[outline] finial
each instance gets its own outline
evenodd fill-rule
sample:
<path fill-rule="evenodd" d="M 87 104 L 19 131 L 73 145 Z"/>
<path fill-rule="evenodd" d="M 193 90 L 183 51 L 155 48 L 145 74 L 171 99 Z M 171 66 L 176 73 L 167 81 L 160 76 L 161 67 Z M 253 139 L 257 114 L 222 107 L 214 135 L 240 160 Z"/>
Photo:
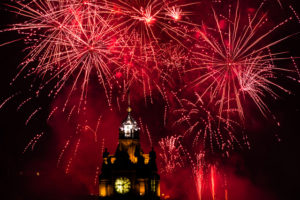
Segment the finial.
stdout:
<path fill-rule="evenodd" d="M 128 106 L 127 111 L 129 114 L 132 110 L 132 108 L 130 106 L 130 91 L 129 89 L 127 94 L 128 98 Z"/>

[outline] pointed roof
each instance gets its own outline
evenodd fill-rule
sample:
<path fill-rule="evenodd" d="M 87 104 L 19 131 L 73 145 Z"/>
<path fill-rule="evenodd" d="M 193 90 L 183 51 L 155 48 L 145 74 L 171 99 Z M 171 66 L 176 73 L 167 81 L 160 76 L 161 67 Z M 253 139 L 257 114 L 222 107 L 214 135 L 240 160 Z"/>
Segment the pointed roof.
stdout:
<path fill-rule="evenodd" d="M 132 111 L 131 107 L 129 106 L 127 110 L 128 114 L 127 117 L 122 123 L 119 130 L 120 130 L 121 135 L 120 136 L 127 138 L 135 138 L 140 129 L 137 123 L 131 115 L 131 111 Z"/>

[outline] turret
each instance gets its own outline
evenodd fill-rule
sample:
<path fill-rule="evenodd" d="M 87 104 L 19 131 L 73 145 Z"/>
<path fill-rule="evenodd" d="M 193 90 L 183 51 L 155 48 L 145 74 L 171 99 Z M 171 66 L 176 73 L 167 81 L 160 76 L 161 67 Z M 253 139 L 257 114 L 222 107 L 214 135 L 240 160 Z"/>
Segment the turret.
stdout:
<path fill-rule="evenodd" d="M 128 112 L 128 114 L 126 119 L 124 120 L 119 129 L 119 139 L 139 139 L 139 133 L 140 129 L 136 121 L 132 118 L 131 114 L 131 110 L 132 110 L 129 106 L 127 110 Z"/>

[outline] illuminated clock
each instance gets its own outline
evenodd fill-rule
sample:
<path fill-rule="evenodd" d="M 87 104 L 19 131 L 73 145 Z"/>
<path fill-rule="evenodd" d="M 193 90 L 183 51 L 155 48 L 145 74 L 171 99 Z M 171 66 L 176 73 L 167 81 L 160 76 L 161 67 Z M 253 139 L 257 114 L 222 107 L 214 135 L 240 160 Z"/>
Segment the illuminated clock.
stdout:
<path fill-rule="evenodd" d="M 121 194 L 125 194 L 129 192 L 131 187 L 131 183 L 129 179 L 125 177 L 119 177 L 121 178 L 117 178 L 115 182 L 115 188 L 116 192 Z"/>

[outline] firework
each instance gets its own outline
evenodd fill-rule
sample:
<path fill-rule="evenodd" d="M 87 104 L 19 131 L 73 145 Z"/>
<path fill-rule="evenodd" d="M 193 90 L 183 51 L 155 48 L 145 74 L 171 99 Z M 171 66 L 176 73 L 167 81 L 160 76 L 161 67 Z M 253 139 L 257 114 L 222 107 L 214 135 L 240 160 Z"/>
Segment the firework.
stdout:
<path fill-rule="evenodd" d="M 282 7 L 282 3 L 281 0 L 277 0 L 278 4 Z"/>
<path fill-rule="evenodd" d="M 230 5 L 228 13 L 223 15 L 212 9 L 202 20 L 200 25 L 196 25 L 191 22 L 200 19 L 202 10 L 194 15 L 186 9 L 193 4 L 188 1 L 170 0 L 114 0 L 108 1 L 86 0 L 23 0 L 8 4 L 11 11 L 17 14 L 21 21 L 2 31 L 17 31 L 21 38 L 0 45 L 6 45 L 23 40 L 27 47 L 24 50 L 26 57 L 19 67 L 19 72 L 13 80 L 33 77 L 37 84 L 31 84 L 29 91 L 35 94 L 30 97 L 25 97 L 17 107 L 17 111 L 26 110 L 28 104 L 47 96 L 59 103 L 51 108 L 47 117 L 47 122 L 54 119 L 62 110 L 67 122 L 76 123 L 76 133 L 64 138 L 56 166 L 64 168 L 65 173 L 73 173 L 80 153 L 86 147 L 84 135 L 92 136 L 94 143 L 100 144 L 99 134 L 106 109 L 102 104 L 97 108 L 102 109 L 95 126 L 90 124 L 87 118 L 90 113 L 88 101 L 88 93 L 95 84 L 100 91 L 100 98 L 105 98 L 112 111 L 116 103 L 120 111 L 130 89 L 136 100 L 144 97 L 146 107 L 148 102 L 154 103 L 153 94 L 161 95 L 165 104 L 161 107 L 164 111 L 164 125 L 169 125 L 168 119 L 176 118 L 173 127 L 179 127 L 181 135 L 167 136 L 159 140 L 161 162 L 164 167 L 161 172 L 167 175 L 173 174 L 182 167 L 191 171 L 199 200 L 206 195 L 210 199 L 217 199 L 219 195 L 220 175 L 217 166 L 208 161 L 210 156 L 220 152 L 224 159 L 237 146 L 242 146 L 242 142 L 249 144 L 242 132 L 248 100 L 254 103 L 264 116 L 270 111 L 265 99 L 266 95 L 277 99 L 279 91 L 290 92 L 275 81 L 279 73 L 290 71 L 277 65 L 280 60 L 290 59 L 298 78 L 288 77 L 293 80 L 299 81 L 300 73 L 294 56 L 285 57 L 285 52 L 273 52 L 273 47 L 288 37 L 272 40 L 271 34 L 290 21 L 291 17 L 276 25 L 271 25 L 269 15 L 262 12 L 263 3 L 258 9 L 248 8 L 246 13 L 241 12 L 239 3 L 234 10 Z M 42 115 L 44 107 L 38 103 L 26 116 L 25 125 L 31 125 L 33 120 Z M 26 146 L 23 153 L 34 148 L 37 142 L 45 135 L 40 131 Z M 97 158 L 97 166 L 93 168 L 95 173 L 91 179 L 95 188 L 100 170 L 101 153 Z M 148 126 L 143 124 L 140 117 L 141 133 L 147 133 L 150 145 L 155 146 L 154 139 L 153 144 Z M 21 91 L 0 102 L 0 109 L 10 101 L 14 101 L 21 95 Z M 299 22 L 299 16 L 291 4 L 289 13 Z M 216 3 L 218 7 L 225 2 L 221 0 L 208 0 L 202 2 Z M 285 3 L 279 0 L 271 0 L 278 8 Z M 225 199 L 228 199 L 227 183 L 225 183 Z M 104 139 L 100 150 L 103 154 Z M 58 101 L 60 94 L 64 100 Z"/>
<path fill-rule="evenodd" d="M 80 145 L 81 141 L 82 140 L 78 139 L 76 145 L 72 156 L 70 156 L 70 157 L 67 164 L 65 171 L 66 174 L 69 174 L 70 172 L 70 168 L 71 170 L 72 163 L 77 155 L 78 153 L 78 149 Z"/>
<path fill-rule="evenodd" d="M 219 198 L 224 195 L 224 199 L 227 200 L 228 198 L 228 193 L 226 176 L 220 176 L 220 172 L 215 164 L 208 164 L 206 160 L 205 159 L 205 152 L 201 152 L 197 154 L 194 157 L 190 158 L 194 181 L 195 184 L 198 197 L 199 200 L 208 198 L 213 200 Z"/>
<path fill-rule="evenodd" d="M 27 119 L 25 123 L 25 125 L 29 125 L 28 124 L 37 113 L 43 109 L 40 107 L 38 108 L 31 113 Z"/>
<path fill-rule="evenodd" d="M 70 144 L 70 140 L 67 140 L 62 150 L 61 151 L 57 161 L 57 166 L 58 168 L 64 155 L 66 150 L 69 146 Z"/>
<path fill-rule="evenodd" d="M 211 191 L 212 199 L 215 200 L 215 168 L 212 164 L 211 169 L 211 175 L 210 173 L 211 177 Z"/>
<path fill-rule="evenodd" d="M 108 91 L 112 86 L 113 77 L 112 75 L 113 67 L 120 65 L 117 61 L 119 57 L 121 48 L 123 48 L 123 43 L 114 28 L 112 16 L 105 14 L 100 15 L 101 11 L 100 7 L 88 2 L 66 1 L 33 1 L 27 4 L 17 2 L 15 6 L 10 6 L 14 12 L 27 20 L 25 22 L 11 25 L 12 27 L 3 31 L 18 31 L 23 37 L 28 46 L 26 49 L 28 53 L 25 60 L 21 65 L 21 69 L 17 77 L 24 73 L 28 74 L 25 76 L 36 75 L 41 77 L 42 81 L 36 94 L 38 95 L 49 84 L 52 88 L 48 95 L 54 97 L 71 81 L 71 88 L 65 104 L 66 105 L 71 95 L 79 85 L 81 89 L 80 102 L 78 108 L 82 102 L 84 102 L 87 96 L 87 92 L 90 79 L 94 76 L 105 90 L 108 98 Z M 31 67 L 30 63 L 37 63 L 36 67 Z"/>
<path fill-rule="evenodd" d="M 165 166 L 163 170 L 163 173 L 169 174 L 173 173 L 176 169 L 178 167 L 182 167 L 184 163 L 182 159 L 182 155 L 183 151 L 182 147 L 180 143 L 180 136 L 173 136 L 169 137 L 163 138 L 159 141 L 159 143 L 161 149 L 161 153 L 159 154 L 163 162 L 163 166 Z"/>
<path fill-rule="evenodd" d="M 165 71 L 167 75 L 173 77 L 168 79 L 175 81 L 177 76 L 179 80 L 183 82 L 183 78 L 186 72 L 186 66 L 188 63 L 189 58 L 189 54 L 187 50 L 181 46 L 177 44 L 171 43 L 167 43 L 169 44 L 163 44 L 161 50 L 159 54 L 159 58 L 162 70 L 164 70 Z"/>
<path fill-rule="evenodd" d="M 32 152 L 36 144 L 44 134 L 44 132 L 43 132 L 39 134 L 38 134 L 33 137 L 34 138 L 30 140 L 30 141 L 24 149 L 23 152 L 24 155 L 25 153 L 28 149 L 30 146 L 31 148 Z"/>
<path fill-rule="evenodd" d="M 176 116 L 177 114 L 177 119 L 173 125 L 181 125 L 189 127 L 184 131 L 183 136 L 188 137 L 192 136 L 193 143 L 193 147 L 199 148 L 203 151 L 211 150 L 209 151 L 221 150 L 228 155 L 230 149 L 233 149 L 235 145 L 240 145 L 241 139 L 236 134 L 237 130 L 240 130 L 241 128 L 238 122 L 228 119 L 224 118 L 212 109 L 216 105 L 206 105 L 199 94 L 196 92 L 191 100 L 186 98 L 177 99 L 180 105 L 181 106 L 173 111 Z"/>
<path fill-rule="evenodd" d="M 18 92 L 10 96 L 4 100 L 2 102 L 0 105 L 0 109 L 1 109 L 10 101 L 20 94 L 20 92 Z"/>
<path fill-rule="evenodd" d="M 159 81 L 163 79 L 158 75 L 162 74 L 163 76 L 163 72 L 161 72 L 160 68 L 154 68 L 149 66 L 155 65 L 155 61 L 154 61 L 153 57 L 139 56 L 134 55 L 138 49 L 137 47 L 138 45 L 139 39 L 135 39 L 133 43 L 127 44 L 129 46 L 133 46 L 134 48 L 123 54 L 123 65 L 117 68 L 115 75 L 116 79 L 123 90 L 123 99 L 125 99 L 126 95 L 130 89 L 140 91 L 142 91 L 143 95 L 145 99 L 145 104 L 147 101 L 146 99 L 148 95 L 152 100 L 152 90 L 155 88 L 160 88 L 159 84 L 158 86 Z M 151 50 L 145 47 L 144 50 L 150 52 Z"/>
<path fill-rule="evenodd" d="M 90 82 L 96 79 L 104 91 L 110 107 L 112 100 L 113 88 L 123 88 L 123 97 L 133 85 L 141 85 L 146 103 L 148 95 L 152 104 L 152 90 L 156 89 L 166 98 L 161 85 L 170 82 L 170 77 L 167 72 L 161 69 L 161 64 L 157 57 L 157 53 L 162 51 L 159 38 L 166 38 L 160 34 L 165 31 L 171 40 L 178 40 L 179 36 L 183 38 L 188 35 L 177 23 L 190 24 L 182 19 L 191 13 L 183 11 L 183 8 L 193 4 L 181 4 L 177 1 L 163 2 L 154 0 L 150 2 L 142 1 L 122 1 L 106 2 L 58 0 L 44 2 L 39 0 L 26 3 L 18 2 L 9 4 L 11 11 L 16 13 L 23 19 L 21 23 L 17 23 L 2 31 L 16 31 L 22 36 L 27 46 L 26 50 L 27 55 L 24 61 L 20 65 L 20 70 L 13 82 L 20 76 L 24 74 L 24 77 L 37 76 L 41 79 L 34 94 L 38 96 L 44 91 L 50 97 L 54 98 L 67 87 L 68 91 L 62 111 L 66 109 L 72 95 L 79 95 L 78 112 L 86 105 Z"/>
<path fill-rule="evenodd" d="M 129 88 L 133 87 L 134 90 L 142 90 L 146 105 L 148 98 L 152 104 L 153 102 L 152 94 L 153 90 L 157 90 L 162 96 L 166 100 L 164 85 L 168 85 L 171 81 L 172 77 L 169 75 L 169 71 L 164 69 L 165 65 L 165 61 L 160 59 L 162 52 L 169 51 L 162 42 L 165 41 L 172 41 L 183 46 L 183 40 L 179 41 L 179 38 L 189 37 L 184 27 L 185 26 L 192 26 L 193 24 L 188 22 L 184 17 L 192 13 L 183 11 L 187 7 L 194 4 L 183 4 L 177 1 L 159 1 L 155 0 L 147 1 L 142 0 L 134 1 L 129 1 L 115 0 L 117 1 L 106 2 L 103 6 L 109 13 L 113 13 L 117 22 L 116 29 L 121 33 L 120 35 L 124 40 L 129 48 L 122 49 L 123 65 L 117 69 L 115 75 L 118 81 L 122 86 L 123 90 L 123 94 L 126 94 Z"/>
<path fill-rule="evenodd" d="M 157 55 L 157 48 L 159 48 L 163 35 L 160 33 L 164 33 L 169 39 L 174 40 L 181 44 L 179 37 L 183 38 L 189 36 L 184 29 L 184 25 L 193 25 L 189 21 L 184 19 L 184 16 L 190 15 L 191 13 L 182 10 L 187 7 L 195 4 L 196 3 L 183 4 L 176 0 L 161 1 L 153 0 L 148 1 L 146 0 L 131 0 L 127 1 L 119 0 L 109 2 L 105 2 L 105 8 L 110 12 L 115 14 L 119 21 L 117 28 L 121 30 L 126 37 L 128 42 L 139 41 L 139 45 L 135 45 L 134 48 L 138 49 L 139 54 L 134 54 L 140 56 L 146 56 L 146 60 L 152 57 L 155 59 Z"/>
<path fill-rule="evenodd" d="M 288 37 L 266 43 L 272 33 L 292 19 L 290 17 L 267 31 L 263 29 L 268 20 L 267 14 L 260 14 L 263 4 L 255 11 L 248 13 L 248 22 L 245 26 L 245 20 L 240 13 L 238 2 L 235 10 L 233 14 L 230 6 L 227 17 L 223 15 L 218 15 L 214 9 L 213 12 L 215 27 L 209 28 L 204 24 L 198 31 L 200 43 L 195 53 L 194 66 L 190 71 L 197 72 L 201 74 L 193 80 L 194 87 L 206 88 L 201 91 L 201 97 L 208 96 L 210 100 L 218 101 L 219 115 L 230 119 L 230 115 L 237 112 L 242 120 L 244 119 L 244 106 L 246 97 L 249 97 L 256 105 L 263 115 L 270 110 L 262 98 L 267 94 L 273 97 L 278 97 L 273 88 L 278 88 L 286 92 L 290 92 L 275 82 L 277 72 L 289 71 L 287 69 L 278 67 L 274 63 L 281 60 L 289 58 L 283 56 L 284 52 L 271 53 L 270 48 L 279 43 Z"/>
<path fill-rule="evenodd" d="M 201 200 L 202 198 L 203 182 L 204 172 L 203 167 L 204 169 L 204 165 L 203 158 L 204 160 L 204 155 L 205 154 L 201 153 L 196 156 L 196 162 L 193 162 L 193 164 L 194 164 L 192 168 L 194 181 L 195 182 L 196 190 L 198 195 L 198 199 Z"/>

